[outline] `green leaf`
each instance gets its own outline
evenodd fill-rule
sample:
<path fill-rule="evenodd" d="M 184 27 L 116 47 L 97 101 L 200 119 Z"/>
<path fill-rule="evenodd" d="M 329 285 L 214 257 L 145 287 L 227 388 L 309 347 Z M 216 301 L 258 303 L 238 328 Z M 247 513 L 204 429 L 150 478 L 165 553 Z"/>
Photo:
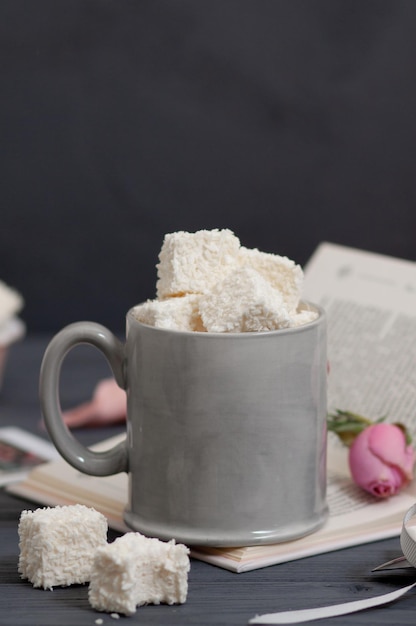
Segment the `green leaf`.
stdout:
<path fill-rule="evenodd" d="M 334 413 L 329 413 L 327 416 L 327 424 L 328 430 L 335 433 L 345 445 L 350 446 L 358 434 L 359 434 L 366 428 L 374 423 L 381 423 L 386 417 L 381 417 L 375 422 L 359 414 L 349 411 L 337 409 Z"/>

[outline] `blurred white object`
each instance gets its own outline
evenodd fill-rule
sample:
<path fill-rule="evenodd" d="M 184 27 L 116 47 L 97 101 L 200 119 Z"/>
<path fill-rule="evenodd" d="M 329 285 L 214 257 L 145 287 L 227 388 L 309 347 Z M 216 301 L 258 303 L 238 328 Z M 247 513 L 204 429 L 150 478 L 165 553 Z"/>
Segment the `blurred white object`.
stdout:
<path fill-rule="evenodd" d="M 12 317 L 4 323 L 0 325 L 0 390 L 1 390 L 6 362 L 9 349 L 11 344 L 22 338 L 26 331 L 26 326 L 17 316 Z"/>
<path fill-rule="evenodd" d="M 22 308 L 24 303 L 23 296 L 14 289 L 8 286 L 7 284 L 0 280 L 0 331 L 2 331 L 5 324 L 15 317 Z"/>

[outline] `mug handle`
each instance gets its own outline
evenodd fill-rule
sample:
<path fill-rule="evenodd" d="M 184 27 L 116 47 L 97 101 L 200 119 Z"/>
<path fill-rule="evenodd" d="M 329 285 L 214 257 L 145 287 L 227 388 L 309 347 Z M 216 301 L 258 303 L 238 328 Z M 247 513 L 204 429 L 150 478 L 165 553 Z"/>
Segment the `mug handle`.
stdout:
<path fill-rule="evenodd" d="M 40 385 L 39 389 L 41 408 L 47 430 L 55 446 L 63 458 L 74 467 L 83 473 L 98 476 L 105 476 L 128 471 L 128 459 L 127 444 L 126 439 L 107 451 L 97 452 L 87 448 L 74 438 L 63 420 L 59 398 L 59 387 L 61 367 L 65 357 L 72 348 L 80 344 L 89 344 L 102 351 L 110 365 L 118 385 L 122 388 L 126 389 L 124 349 L 123 344 L 105 327 L 97 323 L 84 321 L 71 324 L 65 327 L 52 338 L 45 352 L 42 362 L 40 373 Z"/>

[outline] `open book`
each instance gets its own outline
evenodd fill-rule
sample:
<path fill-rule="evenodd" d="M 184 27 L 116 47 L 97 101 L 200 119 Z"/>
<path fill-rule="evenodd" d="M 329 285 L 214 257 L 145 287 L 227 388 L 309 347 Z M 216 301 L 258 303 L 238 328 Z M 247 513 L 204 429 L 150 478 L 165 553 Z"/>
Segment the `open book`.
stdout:
<path fill-rule="evenodd" d="M 59 458 L 59 454 L 53 444 L 23 429 L 11 426 L 0 428 L 0 487 L 24 479 L 34 467 L 47 461 Z"/>
<path fill-rule="evenodd" d="M 387 415 L 387 421 L 405 422 L 413 436 L 416 432 L 416 367 L 416 342 L 408 340 L 416 335 L 416 263 L 357 250 L 323 242 L 318 248 L 305 268 L 305 299 L 321 304 L 328 313 L 328 357 L 331 365 L 328 383 L 328 410 L 332 411 L 338 408 L 363 414 L 372 419 Z M 238 548 L 191 548 L 192 556 L 235 572 L 242 572 L 367 542 L 399 535 L 404 514 L 416 499 L 416 485 L 412 484 L 398 495 L 386 500 L 378 500 L 361 490 L 352 483 L 347 465 L 347 449 L 330 433 L 328 444 L 328 500 L 331 516 L 323 528 L 303 538 L 279 544 Z M 127 476 L 123 474 L 101 478 L 85 476 L 60 459 L 36 467 L 25 480 L 7 487 L 11 492 L 47 505 L 79 503 L 92 506 L 106 515 L 112 527 L 123 532 L 127 530 L 123 520 L 123 511 L 127 497 Z M 99 445 L 101 449 L 115 442 L 111 441 Z"/>

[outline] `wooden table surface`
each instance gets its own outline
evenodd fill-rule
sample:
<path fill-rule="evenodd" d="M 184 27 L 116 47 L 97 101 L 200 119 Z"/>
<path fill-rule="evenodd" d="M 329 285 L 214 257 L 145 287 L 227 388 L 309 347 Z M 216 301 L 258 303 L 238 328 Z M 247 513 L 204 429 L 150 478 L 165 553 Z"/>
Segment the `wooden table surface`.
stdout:
<path fill-rule="evenodd" d="M 121 618 L 123 623 L 154 625 L 244 625 L 257 614 L 297 608 L 306 608 L 367 598 L 395 590 L 416 580 L 416 571 L 406 570 L 389 573 L 371 574 L 371 567 L 400 554 L 399 539 L 395 538 L 241 574 L 237 574 L 194 560 L 191 565 L 187 603 L 179 606 L 148 606 L 139 608 L 134 616 Z M 0 626 L 57 626 L 94 626 L 97 619 L 102 619 L 104 625 L 114 624 L 115 620 L 110 615 L 97 613 L 88 605 L 87 586 L 76 586 L 49 591 L 34 589 L 31 584 L 20 579 L 17 569 L 19 551 L 17 528 L 21 510 L 40 506 L 15 497 L 0 489 Z M 11 348 L 0 398 L 0 426 L 18 425 L 46 437 L 40 425 L 40 414 L 38 398 L 38 380 L 40 364 L 49 336 L 29 336 Z M 101 355 L 91 348 L 80 347 L 70 352 L 62 372 L 62 403 L 69 406 L 88 398 L 95 383 L 109 371 Z M 323 620 L 319 623 L 337 626 L 385 624 L 391 626 L 416 623 L 416 591 L 411 591 L 399 600 L 389 605 L 345 616 Z M 79 429 L 75 435 L 87 445 L 121 431 L 119 427 L 96 429 Z"/>

